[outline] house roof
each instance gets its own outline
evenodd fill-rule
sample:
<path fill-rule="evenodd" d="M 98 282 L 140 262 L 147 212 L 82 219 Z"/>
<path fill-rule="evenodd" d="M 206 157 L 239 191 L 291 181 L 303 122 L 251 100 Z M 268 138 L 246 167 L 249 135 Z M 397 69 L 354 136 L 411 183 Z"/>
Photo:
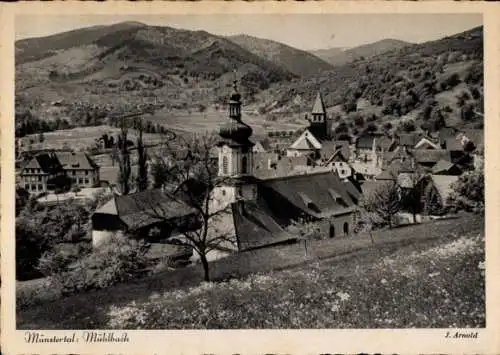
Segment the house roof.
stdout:
<path fill-rule="evenodd" d="M 55 171 L 62 169 L 61 163 L 57 158 L 55 154 L 51 152 L 38 153 L 35 157 L 34 157 L 24 166 L 23 170 L 28 169 L 26 168 L 33 169 L 41 169 L 44 173 L 49 174 Z"/>
<path fill-rule="evenodd" d="M 343 185 L 344 185 L 349 195 L 350 195 L 354 202 L 362 197 L 362 191 L 357 188 L 351 181 L 347 180 L 343 181 Z"/>
<path fill-rule="evenodd" d="M 371 149 L 373 148 L 373 144 L 376 137 L 374 135 L 370 135 L 366 134 L 359 137 L 358 138 L 356 141 L 356 148 L 361 149 Z"/>
<path fill-rule="evenodd" d="M 435 150 L 414 150 L 412 153 L 417 163 L 436 163 L 440 160 L 452 161 L 451 155 L 449 150 L 437 149 Z"/>
<path fill-rule="evenodd" d="M 95 212 L 94 215 L 99 214 L 116 215 L 130 228 L 139 228 L 169 219 L 185 216 L 195 213 L 195 209 L 188 205 L 180 199 L 159 189 L 153 189 L 122 196 L 116 195 L 109 201 Z"/>
<path fill-rule="evenodd" d="M 422 145 L 426 144 L 430 146 L 435 149 L 440 149 L 440 147 L 429 138 L 425 137 L 421 137 L 421 138 L 415 145 L 415 149 L 419 149 Z"/>
<path fill-rule="evenodd" d="M 329 171 L 320 173 L 299 175 L 267 180 L 262 183 L 263 187 L 273 190 L 287 200 L 296 207 L 308 214 L 320 218 L 345 213 L 352 211 L 354 207 L 354 203 L 349 195 L 347 190 L 337 174 Z M 340 195 L 341 200 L 334 198 L 332 191 Z M 312 205 L 308 204 L 312 201 Z"/>
<path fill-rule="evenodd" d="M 318 92 L 316 96 L 312 111 L 311 113 L 314 114 L 326 114 L 326 111 L 323 99 L 321 93 L 322 92 Z"/>
<path fill-rule="evenodd" d="M 449 161 L 443 160 L 441 159 L 435 164 L 432 170 L 433 175 L 434 174 L 438 174 L 436 173 L 447 171 L 456 165 L 454 164 Z"/>
<path fill-rule="evenodd" d="M 341 149 L 337 149 L 327 161 L 326 164 L 328 164 L 333 161 L 339 161 L 348 162 L 349 158 L 349 151 L 344 148 L 339 148 Z"/>
<path fill-rule="evenodd" d="M 433 184 L 440 195 L 442 200 L 446 201 L 449 195 L 451 194 L 452 190 L 451 185 L 459 179 L 459 177 L 458 176 L 446 175 L 431 175 L 431 179 Z"/>
<path fill-rule="evenodd" d="M 322 147 L 321 143 L 314 136 L 309 130 L 305 130 L 289 148 L 289 149 L 300 150 L 320 150 Z"/>
<path fill-rule="evenodd" d="M 337 148 L 336 142 L 327 140 L 322 142 L 321 155 L 323 159 L 328 159 L 336 152 Z"/>
<path fill-rule="evenodd" d="M 90 156 L 85 153 L 81 152 L 55 152 L 56 156 L 65 170 L 77 169 L 81 169 L 90 170 L 98 169 L 99 167 L 93 160 Z"/>
<path fill-rule="evenodd" d="M 238 239 L 239 249 L 241 251 L 274 244 L 297 238 L 284 230 L 276 221 L 272 216 L 272 212 L 262 198 L 255 201 L 240 201 L 236 202 L 231 205 L 236 235 Z"/>

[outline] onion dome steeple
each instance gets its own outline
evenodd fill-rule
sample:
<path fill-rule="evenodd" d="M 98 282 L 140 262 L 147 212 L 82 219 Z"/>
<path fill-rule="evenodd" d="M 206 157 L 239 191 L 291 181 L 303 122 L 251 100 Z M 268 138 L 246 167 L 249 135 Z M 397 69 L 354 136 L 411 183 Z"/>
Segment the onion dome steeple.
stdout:
<path fill-rule="evenodd" d="M 238 91 L 237 82 L 236 79 L 233 84 L 233 91 L 230 96 L 229 107 L 229 120 L 220 128 L 219 133 L 220 137 L 227 143 L 231 145 L 237 144 L 238 145 L 244 145 L 251 146 L 253 145 L 249 140 L 253 132 L 252 128 L 241 120 L 241 95 Z"/>

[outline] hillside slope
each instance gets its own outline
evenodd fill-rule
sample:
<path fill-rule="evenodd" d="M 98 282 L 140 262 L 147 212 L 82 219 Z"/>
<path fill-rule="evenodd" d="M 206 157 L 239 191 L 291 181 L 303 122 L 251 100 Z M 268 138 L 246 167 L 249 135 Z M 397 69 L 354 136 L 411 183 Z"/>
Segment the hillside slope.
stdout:
<path fill-rule="evenodd" d="M 257 98 L 268 112 L 309 112 L 317 90 L 322 91 L 326 105 L 337 121 L 342 118 L 355 131 L 353 121 L 356 109 L 364 111 L 360 104 L 361 100 L 370 115 L 370 121 L 387 120 L 395 120 L 412 117 L 423 123 L 433 123 L 443 115 L 447 124 L 456 126 L 464 125 L 473 126 L 480 123 L 479 115 L 469 114 L 473 112 L 483 112 L 483 28 L 479 27 L 462 33 L 426 43 L 411 45 L 372 57 L 358 60 L 311 78 L 293 82 L 286 86 L 276 85 L 261 93 Z M 467 111 L 463 118 L 463 109 Z"/>
<path fill-rule="evenodd" d="M 30 104 L 39 115 L 43 105 L 56 101 L 73 102 L 91 102 L 98 105 L 105 105 L 110 103 L 151 101 L 156 98 L 173 107 L 208 105 L 227 96 L 228 86 L 233 79 L 235 70 L 245 93 L 249 100 L 257 92 L 268 87 L 273 83 L 289 81 L 297 76 L 270 61 L 253 54 L 229 40 L 203 31 L 190 31 L 158 26 L 149 26 L 138 23 L 124 23 L 116 25 L 92 27 L 41 38 L 24 40 L 16 42 L 16 95 Z"/>
<path fill-rule="evenodd" d="M 281 43 L 265 39 L 258 38 L 246 35 L 228 36 L 229 40 L 244 48 L 257 56 L 268 60 L 280 67 L 282 67 L 299 76 L 308 76 L 319 73 L 326 70 L 332 69 L 331 65 L 315 56 L 307 52 L 285 45 Z"/>
<path fill-rule="evenodd" d="M 346 64 L 362 58 L 368 58 L 373 56 L 400 49 L 411 44 L 404 41 L 393 39 L 384 39 L 376 42 L 343 50 L 340 48 L 335 48 L 312 51 L 311 53 L 315 55 L 334 66 L 338 66 Z"/>

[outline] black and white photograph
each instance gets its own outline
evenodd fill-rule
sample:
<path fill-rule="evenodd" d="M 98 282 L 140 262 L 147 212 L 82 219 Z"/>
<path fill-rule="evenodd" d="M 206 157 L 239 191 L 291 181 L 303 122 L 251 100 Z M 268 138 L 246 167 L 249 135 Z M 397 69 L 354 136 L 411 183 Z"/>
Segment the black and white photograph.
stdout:
<path fill-rule="evenodd" d="M 15 239 L 15 326 L 17 330 L 109 330 L 94 336 L 122 336 L 119 330 L 292 329 L 446 329 L 440 339 L 473 340 L 486 325 L 485 258 L 485 91 L 483 13 L 301 13 L 113 14 L 15 15 L 15 102 L 14 106 L 15 208 L 15 234 L 1 236 Z"/>

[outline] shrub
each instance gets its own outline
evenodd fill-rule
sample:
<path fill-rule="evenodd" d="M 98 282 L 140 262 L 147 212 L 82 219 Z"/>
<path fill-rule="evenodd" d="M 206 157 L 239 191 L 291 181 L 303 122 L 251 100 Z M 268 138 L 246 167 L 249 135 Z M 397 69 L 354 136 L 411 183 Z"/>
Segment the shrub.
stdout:
<path fill-rule="evenodd" d="M 116 283 L 128 280 L 136 276 L 137 272 L 145 268 L 148 264 L 148 260 L 146 255 L 149 249 L 149 245 L 143 241 L 139 241 L 130 236 L 117 233 L 104 243 L 97 249 L 80 259 L 69 268 L 69 271 L 60 272 L 53 276 L 53 281 L 60 285 L 63 295 L 68 295 L 77 292 L 87 290 L 104 288 Z"/>

